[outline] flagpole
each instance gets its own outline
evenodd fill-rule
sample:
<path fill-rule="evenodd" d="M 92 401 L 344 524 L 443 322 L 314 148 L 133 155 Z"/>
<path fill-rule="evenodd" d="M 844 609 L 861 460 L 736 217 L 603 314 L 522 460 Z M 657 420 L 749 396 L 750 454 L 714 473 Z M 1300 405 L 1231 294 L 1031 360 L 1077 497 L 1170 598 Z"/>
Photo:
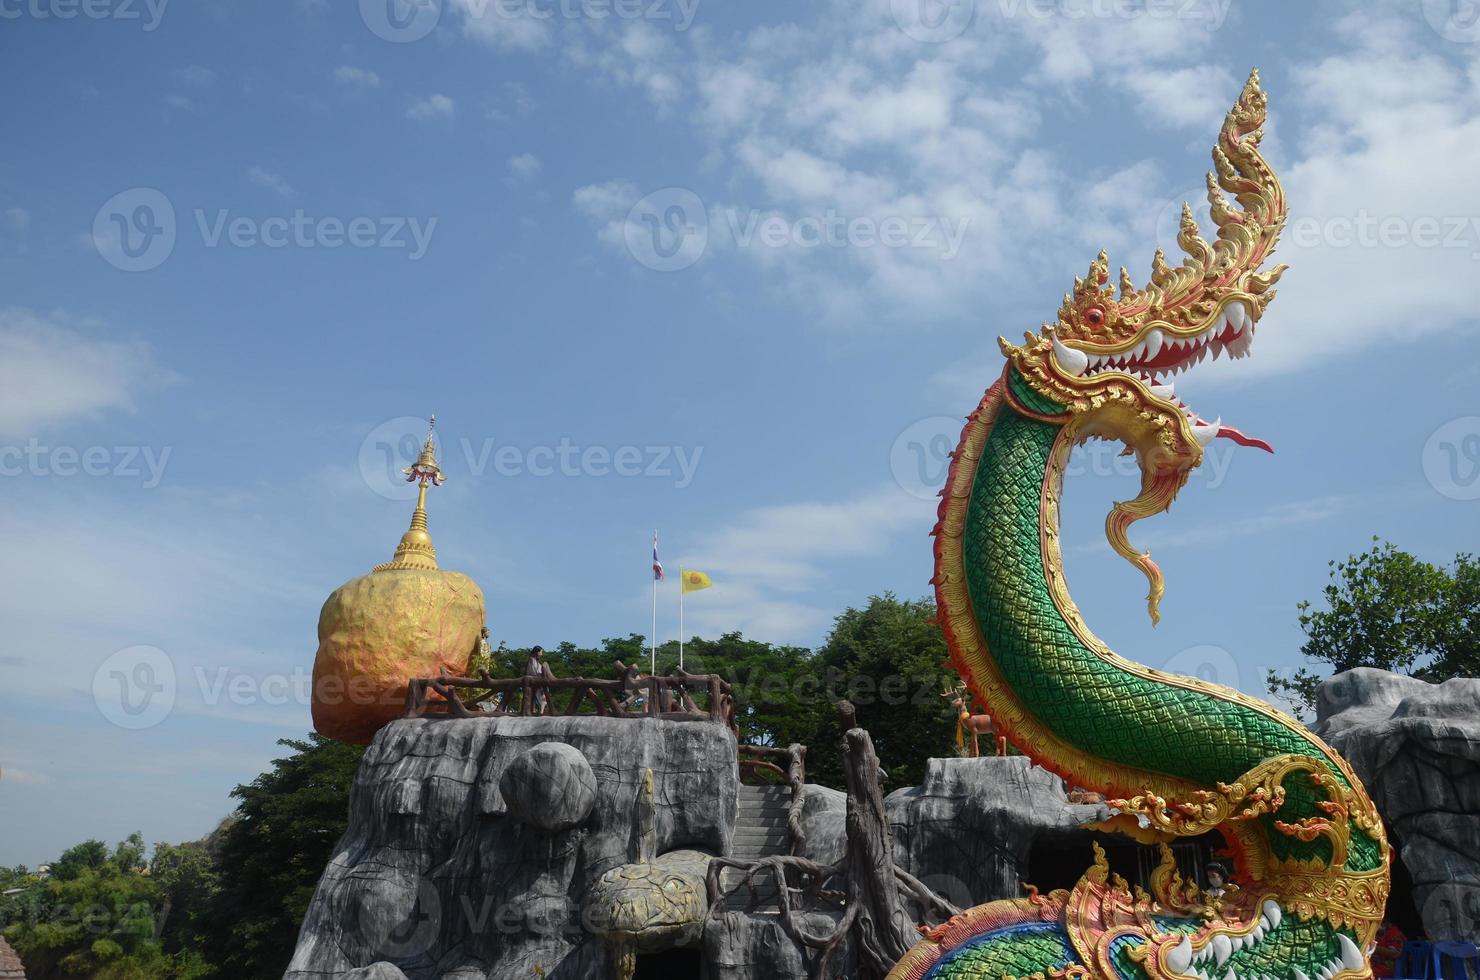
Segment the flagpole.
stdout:
<path fill-rule="evenodd" d="M 648 674 L 657 676 L 657 568 L 653 568 L 653 649 L 648 656 Z M 653 562 L 657 564 L 657 530 L 653 530 Z"/>
<path fill-rule="evenodd" d="M 683 612 L 684 608 L 684 595 L 685 593 L 682 568 L 680 568 L 680 625 L 679 668 L 682 673 L 684 666 L 684 616 Z"/>

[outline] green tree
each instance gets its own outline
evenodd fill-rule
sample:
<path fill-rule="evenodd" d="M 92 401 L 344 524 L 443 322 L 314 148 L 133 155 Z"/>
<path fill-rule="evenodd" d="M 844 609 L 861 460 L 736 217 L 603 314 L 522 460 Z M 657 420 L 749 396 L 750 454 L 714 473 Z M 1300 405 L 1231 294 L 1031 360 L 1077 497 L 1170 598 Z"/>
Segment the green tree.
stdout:
<path fill-rule="evenodd" d="M 220 837 L 219 888 L 211 902 L 205 932 L 207 958 L 234 980 L 277 980 L 285 971 L 314 890 L 336 843 L 347 825 L 349 792 L 364 749 L 312 734 L 305 740 L 279 740 L 292 751 L 249 784 L 237 786 L 232 795 L 240 801 L 233 821 Z"/>
<path fill-rule="evenodd" d="M 809 778 L 836 786 L 842 786 L 839 725 L 835 707 L 838 700 L 845 697 L 856 706 L 858 723 L 869 731 L 888 779 L 886 790 L 920 783 L 928 758 L 954 754 L 954 715 L 940 693 L 959 678 L 945 663 L 948 654 L 943 635 L 934 622 L 935 608 L 933 599 L 901 600 L 887 593 L 871 597 L 864 610 L 850 608 L 836 618 L 832 631 L 812 662 L 820 690 L 808 760 Z"/>
<path fill-rule="evenodd" d="M 106 844 L 100 840 L 90 839 L 68 849 L 51 865 L 51 876 L 57 880 L 66 881 L 77 877 L 87 870 L 96 870 L 105 866 L 109 858 L 109 851 Z"/>
<path fill-rule="evenodd" d="M 724 634 L 717 641 L 693 637 L 684 643 L 684 669 L 691 674 L 718 674 L 731 685 L 739 741 L 745 744 L 785 747 L 793 743 L 807 743 L 817 729 L 818 712 L 826 712 L 811 650 L 802 647 L 773 645 L 762 641 L 747 640 L 738 631 Z M 660 664 L 677 665 L 678 653 L 676 642 L 659 647 Z"/>
<path fill-rule="evenodd" d="M 136 832 L 111 851 L 92 840 L 70 849 L 53 865 L 62 871 L 45 881 L 30 876 L 25 880 L 25 901 L 4 906 L 6 937 L 20 955 L 32 980 L 191 980 L 208 975 L 208 969 L 197 952 L 168 953 L 160 939 L 163 910 L 162 884 L 142 868 L 144 843 Z"/>
<path fill-rule="evenodd" d="M 206 916 L 219 892 L 219 877 L 210 845 L 212 839 L 177 845 L 157 842 L 149 870 L 160 891 L 159 937 L 166 950 L 172 952 L 186 952 L 199 950 L 204 946 L 209 925 Z"/>
<path fill-rule="evenodd" d="M 1480 560 L 1462 552 L 1448 565 L 1433 565 L 1374 537 L 1370 550 L 1329 564 L 1329 581 L 1322 592 L 1326 609 L 1314 609 L 1308 600 L 1298 604 L 1300 626 L 1307 637 L 1300 651 L 1317 670 L 1300 667 L 1287 677 L 1272 669 L 1267 674 L 1267 689 L 1309 713 L 1315 709 L 1317 687 L 1330 674 L 1362 666 L 1379 668 L 1438 682 L 1453 676 L 1480 676 Z"/>

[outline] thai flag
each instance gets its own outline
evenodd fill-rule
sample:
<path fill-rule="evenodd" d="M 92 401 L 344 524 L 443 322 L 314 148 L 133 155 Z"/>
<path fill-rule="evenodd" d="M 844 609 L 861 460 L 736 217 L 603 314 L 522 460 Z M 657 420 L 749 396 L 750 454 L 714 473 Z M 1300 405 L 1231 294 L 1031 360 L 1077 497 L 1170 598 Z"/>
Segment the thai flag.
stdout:
<path fill-rule="evenodd" d="M 664 571 L 658 555 L 658 541 L 656 531 L 653 540 L 653 569 L 654 581 L 660 581 L 664 580 Z"/>

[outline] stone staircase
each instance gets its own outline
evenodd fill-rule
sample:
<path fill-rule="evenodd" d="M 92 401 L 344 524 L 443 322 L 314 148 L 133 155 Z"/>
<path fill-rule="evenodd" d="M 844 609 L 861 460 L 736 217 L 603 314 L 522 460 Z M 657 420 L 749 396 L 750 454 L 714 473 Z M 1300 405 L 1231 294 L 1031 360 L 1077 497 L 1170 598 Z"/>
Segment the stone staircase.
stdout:
<path fill-rule="evenodd" d="M 787 822 L 791 793 L 788 786 L 746 786 L 739 786 L 738 813 L 731 856 L 740 859 L 751 859 L 790 853 L 790 843 Z M 745 910 L 750 900 L 749 888 L 741 887 L 742 875 L 734 869 L 726 869 L 720 881 L 725 889 L 738 888 L 728 895 L 727 908 L 737 911 Z M 755 880 L 760 901 L 756 911 L 774 911 L 776 907 L 775 875 L 768 872 Z"/>

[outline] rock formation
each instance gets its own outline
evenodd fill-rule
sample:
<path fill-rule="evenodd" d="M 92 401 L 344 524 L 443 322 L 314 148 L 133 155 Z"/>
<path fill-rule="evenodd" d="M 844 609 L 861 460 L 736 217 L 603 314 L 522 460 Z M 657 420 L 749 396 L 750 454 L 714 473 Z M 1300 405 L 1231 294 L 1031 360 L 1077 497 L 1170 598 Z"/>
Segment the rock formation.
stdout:
<path fill-rule="evenodd" d="M 379 733 L 365 755 L 352 792 L 350 824 L 317 888 L 287 978 L 397 977 L 396 969 L 411 978 L 560 977 L 611 976 L 609 950 L 600 935 L 601 915 L 588 899 L 604 874 L 638 861 L 645 846 L 658 858 L 679 851 L 725 854 L 733 832 L 738 782 L 734 736 L 722 725 L 577 716 L 393 722 Z M 557 814 L 539 809 L 545 787 L 533 773 L 540 771 L 580 794 L 588 771 L 595 784 L 589 805 L 579 801 Z M 645 809 L 641 797 L 650 770 L 653 806 Z"/>
<path fill-rule="evenodd" d="M 642 958 L 676 947 L 716 980 L 807 978 L 811 964 L 779 925 L 774 897 L 749 913 L 741 902 L 710 912 L 701 884 L 709 857 L 731 855 L 740 786 L 734 735 L 720 724 L 575 716 L 398 720 L 381 730 L 364 757 L 352 794 L 350 824 L 319 884 L 286 977 L 290 980 L 456 980 L 617 977 L 622 966 L 643 973 Z M 1074 834 L 1080 821 L 1099 817 L 1100 807 L 1069 805 L 1059 779 L 1016 758 L 932 760 L 924 786 L 896 790 L 882 803 L 896 864 L 960 905 L 1016 894 L 1032 848 L 1043 835 Z M 847 854 L 845 795 L 809 784 L 802 799 L 803 857 L 822 865 L 838 863 Z M 825 904 L 800 919 L 814 934 L 827 934 L 838 918 Z M 846 942 L 835 955 L 835 975 L 849 975 L 857 955 Z M 923 912 L 906 896 L 911 916 L 923 921 Z"/>
<path fill-rule="evenodd" d="M 1319 689 L 1317 732 L 1352 763 L 1386 821 L 1400 861 L 1412 879 L 1411 903 L 1429 938 L 1480 940 L 1480 679 L 1458 678 L 1436 684 L 1371 668 L 1359 668 L 1333 676 Z M 1393 904 L 1401 901 L 1396 874 Z"/>
<path fill-rule="evenodd" d="M 704 974 L 717 980 L 808 977 L 817 959 L 792 942 L 776 913 L 776 894 L 749 911 L 743 896 L 711 911 L 702 884 L 711 857 L 732 855 L 740 787 L 734 735 L 718 723 L 574 716 L 396 720 L 376 735 L 355 782 L 349 826 L 314 896 L 288 975 L 289 980 L 454 980 L 615 977 L 630 969 L 647 976 L 643 958 L 677 950 L 689 964 L 653 966 L 671 977 Z M 1411 899 L 1425 931 L 1436 938 L 1475 938 L 1480 932 L 1480 679 L 1433 684 L 1365 668 L 1336 676 L 1321 689 L 1318 730 L 1354 764 L 1382 810 L 1413 883 Z M 959 907 L 1020 894 L 1024 879 L 1051 888 L 1032 856 L 1089 846 L 1084 825 L 1107 815 L 1104 805 L 1070 804 L 1060 779 L 1018 757 L 930 760 L 922 786 L 896 789 L 882 801 L 896 865 Z M 848 853 L 846 796 L 835 790 L 808 784 L 801 799 L 802 859 L 824 866 L 843 863 Z M 839 908 L 824 901 L 797 919 L 813 935 L 826 935 L 838 925 Z M 861 962 L 850 940 L 836 950 L 831 973 L 847 976 Z M 926 913 L 907 895 L 908 913 L 920 922 Z"/>

